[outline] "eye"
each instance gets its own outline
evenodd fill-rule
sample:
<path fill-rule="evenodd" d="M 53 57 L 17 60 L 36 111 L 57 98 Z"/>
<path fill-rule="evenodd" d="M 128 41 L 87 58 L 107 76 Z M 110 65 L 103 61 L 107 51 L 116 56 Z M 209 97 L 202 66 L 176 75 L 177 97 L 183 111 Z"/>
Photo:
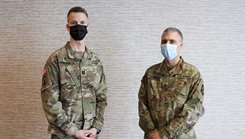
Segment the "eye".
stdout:
<path fill-rule="evenodd" d="M 174 40 L 170 40 L 170 44 L 175 44 L 177 42 Z"/>
<path fill-rule="evenodd" d="M 85 21 L 80 21 L 80 24 L 83 25 L 87 25 L 87 22 Z"/>
<path fill-rule="evenodd" d="M 76 21 L 73 21 L 69 24 L 74 25 L 78 24 L 77 23 Z"/>
<path fill-rule="evenodd" d="M 161 44 L 166 44 L 167 42 L 167 40 L 163 40 L 162 39 Z"/>

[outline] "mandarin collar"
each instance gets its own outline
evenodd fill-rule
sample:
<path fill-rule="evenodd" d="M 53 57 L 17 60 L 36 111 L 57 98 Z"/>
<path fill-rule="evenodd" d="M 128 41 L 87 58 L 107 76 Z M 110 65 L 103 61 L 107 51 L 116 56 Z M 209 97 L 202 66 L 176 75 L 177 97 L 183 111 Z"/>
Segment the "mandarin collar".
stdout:
<path fill-rule="evenodd" d="M 83 57 L 87 58 L 91 58 L 91 55 L 87 52 L 89 51 L 85 45 L 85 50 L 83 55 L 82 52 L 77 52 L 73 50 L 72 49 L 69 42 L 67 42 L 65 46 L 66 50 L 67 50 L 68 56 L 69 58 L 78 60 L 82 60 Z"/>
<path fill-rule="evenodd" d="M 165 61 L 162 62 L 158 70 L 157 71 L 158 73 L 163 74 L 167 74 L 171 75 L 176 74 L 180 74 L 182 70 L 184 62 L 184 60 L 180 55 L 180 59 L 178 63 L 170 70 L 169 71 L 167 67 L 164 62 Z"/>

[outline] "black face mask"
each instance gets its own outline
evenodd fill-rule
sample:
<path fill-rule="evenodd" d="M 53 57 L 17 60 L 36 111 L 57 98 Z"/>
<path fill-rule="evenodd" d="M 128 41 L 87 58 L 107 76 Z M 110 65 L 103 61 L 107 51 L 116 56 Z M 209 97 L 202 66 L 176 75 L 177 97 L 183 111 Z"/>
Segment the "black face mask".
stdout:
<path fill-rule="evenodd" d="M 79 40 L 77 41 L 83 40 L 87 33 L 87 26 L 81 25 L 77 25 L 73 26 L 70 26 L 70 34 L 74 40 Z"/>

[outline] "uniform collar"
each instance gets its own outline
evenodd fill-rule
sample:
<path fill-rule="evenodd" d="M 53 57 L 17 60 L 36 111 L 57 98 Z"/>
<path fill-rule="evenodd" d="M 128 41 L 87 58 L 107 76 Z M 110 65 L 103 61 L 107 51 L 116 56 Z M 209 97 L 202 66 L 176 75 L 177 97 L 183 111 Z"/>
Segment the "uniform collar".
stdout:
<path fill-rule="evenodd" d="M 163 74 L 167 74 L 171 75 L 176 74 L 180 74 L 182 71 L 183 66 L 184 62 L 183 58 L 181 56 L 179 61 L 172 69 L 168 70 L 167 66 L 165 65 L 164 61 L 162 62 L 158 70 L 157 71 L 158 73 Z"/>
<path fill-rule="evenodd" d="M 86 46 L 85 48 L 85 52 L 79 52 L 72 50 L 72 49 L 69 42 L 67 42 L 65 46 L 66 49 L 68 54 L 68 57 L 72 59 L 78 60 L 82 60 L 82 58 L 89 58 L 90 59 L 91 58 L 91 54 L 89 50 L 88 50 Z"/>

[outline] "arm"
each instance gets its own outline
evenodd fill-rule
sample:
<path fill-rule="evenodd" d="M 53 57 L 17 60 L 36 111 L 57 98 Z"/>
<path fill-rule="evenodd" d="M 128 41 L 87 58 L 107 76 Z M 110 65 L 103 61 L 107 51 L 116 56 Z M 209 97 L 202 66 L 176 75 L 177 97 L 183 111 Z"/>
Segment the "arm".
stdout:
<path fill-rule="evenodd" d="M 140 128 L 144 131 L 147 136 L 151 136 L 149 135 L 152 134 L 152 133 L 157 131 L 157 130 L 151 118 L 151 117 L 148 104 L 147 89 L 146 90 L 147 84 L 147 82 L 146 75 L 142 78 L 141 83 L 141 85 L 139 90 L 138 97 L 139 101 L 138 102 L 139 124 Z"/>
<path fill-rule="evenodd" d="M 96 128 L 97 130 L 101 130 L 104 124 L 104 112 L 105 108 L 107 105 L 107 89 L 105 81 L 105 76 L 103 71 L 102 69 L 102 73 L 99 87 L 97 91 L 96 92 L 96 116 L 93 123 L 92 127 Z"/>
<path fill-rule="evenodd" d="M 159 131 L 163 135 L 167 134 L 165 133 L 167 132 L 163 133 L 163 131 L 167 130 L 167 131 L 172 138 L 177 136 L 187 131 L 191 130 L 198 120 L 200 116 L 202 110 L 202 106 L 204 90 L 203 81 L 199 72 L 194 77 L 192 83 L 192 84 L 190 87 L 190 92 L 188 98 L 188 99 L 185 103 L 182 111 L 175 119 L 171 121 L 169 125 L 168 125 Z"/>
<path fill-rule="evenodd" d="M 62 107 L 62 104 L 59 99 L 60 92 L 59 87 L 59 75 L 58 60 L 54 58 L 50 58 L 47 62 L 44 68 L 44 72 L 43 74 L 42 81 L 41 96 L 44 112 L 49 123 L 53 126 L 54 126 L 64 133 L 70 136 L 74 136 L 75 134 L 78 130 L 75 125 L 74 123 L 70 122 L 69 118 L 68 117 Z"/>

